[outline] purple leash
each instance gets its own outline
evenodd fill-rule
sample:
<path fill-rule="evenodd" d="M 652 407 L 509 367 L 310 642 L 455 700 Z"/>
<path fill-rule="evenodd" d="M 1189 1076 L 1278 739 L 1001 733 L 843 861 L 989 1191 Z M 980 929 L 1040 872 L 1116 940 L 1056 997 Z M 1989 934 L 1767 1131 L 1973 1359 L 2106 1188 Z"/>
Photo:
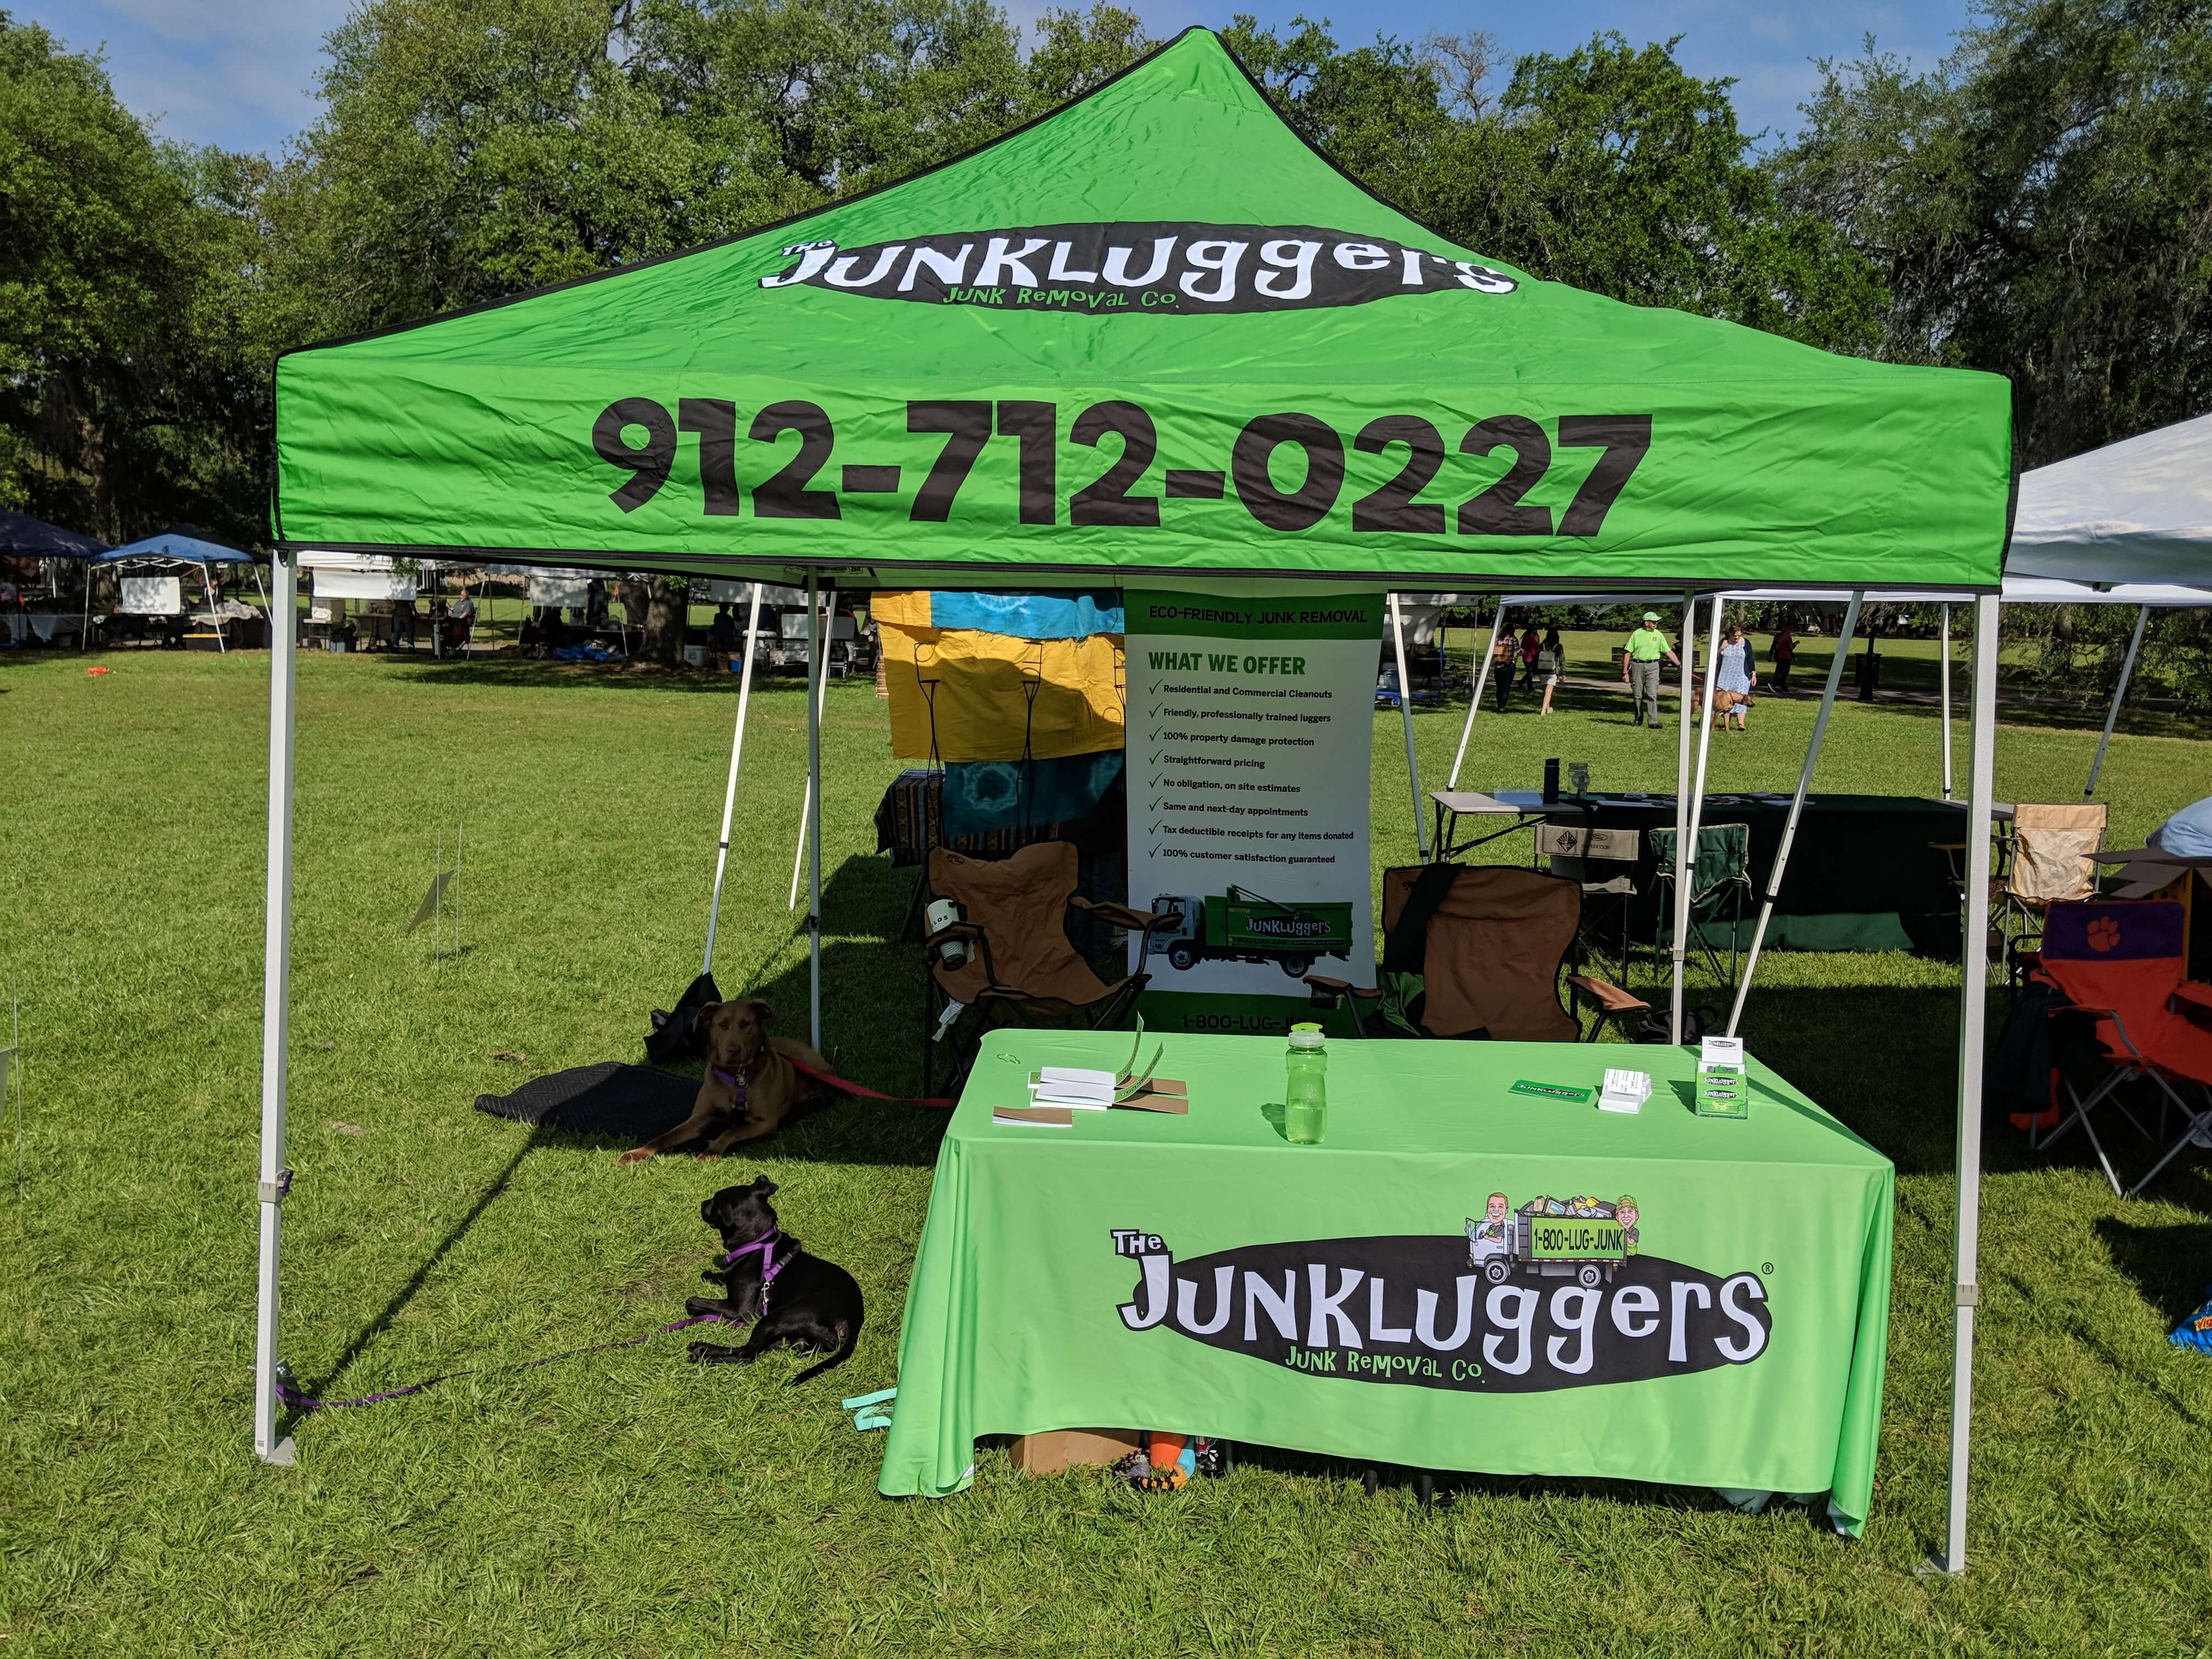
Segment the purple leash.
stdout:
<path fill-rule="evenodd" d="M 563 1352 L 504 1366 L 471 1368 L 439 1375 L 397 1389 L 347 1400 L 326 1401 L 307 1396 L 293 1386 L 287 1370 L 280 1364 L 275 1383 L 276 1394 L 289 1408 L 304 1412 L 358 1407 L 415 1395 L 446 1380 L 471 1375 L 531 1369 L 589 1353 L 642 1345 L 657 1336 L 705 1322 L 722 1322 L 720 1315 L 694 1316 L 670 1322 L 644 1334 Z M 750 1254 L 762 1255 L 762 1316 L 766 1316 L 769 1287 L 797 1253 L 795 1249 L 779 1261 L 774 1252 L 783 1241 L 779 1230 L 772 1230 L 760 1238 L 726 1253 L 722 1260 L 726 1268 Z"/>
<path fill-rule="evenodd" d="M 320 1400 L 304 1395 L 293 1386 L 284 1368 L 280 1365 L 275 1391 L 289 1408 L 304 1412 L 358 1407 L 416 1394 L 447 1379 L 471 1375 L 531 1369 L 589 1353 L 641 1345 L 657 1336 L 704 1322 L 720 1322 L 720 1315 L 688 1316 L 641 1335 L 563 1352 L 505 1366 L 472 1368 L 446 1373 L 396 1389 L 347 1400 Z"/>

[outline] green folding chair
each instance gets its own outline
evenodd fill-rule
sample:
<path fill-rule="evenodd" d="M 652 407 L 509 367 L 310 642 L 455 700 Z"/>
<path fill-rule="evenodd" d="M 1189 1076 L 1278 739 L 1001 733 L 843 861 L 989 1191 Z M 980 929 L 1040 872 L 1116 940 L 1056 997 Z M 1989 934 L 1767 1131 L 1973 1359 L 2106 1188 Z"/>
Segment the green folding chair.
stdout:
<path fill-rule="evenodd" d="M 1740 823 L 1700 825 L 1698 834 L 1698 853 L 1692 877 L 1686 957 L 1702 957 L 1711 974 L 1734 990 L 1738 969 L 1741 924 L 1753 888 L 1748 871 L 1749 825 Z M 1650 831 L 1656 861 L 1654 889 L 1658 902 L 1652 947 L 1655 972 L 1671 945 L 1676 905 L 1676 831 L 1671 827 Z M 1725 933 L 1725 968 L 1719 939 Z"/>

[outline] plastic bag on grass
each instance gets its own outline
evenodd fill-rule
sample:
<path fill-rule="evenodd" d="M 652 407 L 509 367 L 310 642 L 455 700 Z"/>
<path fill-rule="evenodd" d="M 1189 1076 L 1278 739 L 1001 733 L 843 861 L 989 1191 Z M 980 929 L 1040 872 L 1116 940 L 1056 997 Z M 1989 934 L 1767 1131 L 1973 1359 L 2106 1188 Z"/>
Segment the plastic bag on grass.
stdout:
<path fill-rule="evenodd" d="M 2169 1339 L 2172 1344 L 2212 1354 L 2212 1286 L 2208 1286 L 2205 1301 L 2175 1328 Z"/>

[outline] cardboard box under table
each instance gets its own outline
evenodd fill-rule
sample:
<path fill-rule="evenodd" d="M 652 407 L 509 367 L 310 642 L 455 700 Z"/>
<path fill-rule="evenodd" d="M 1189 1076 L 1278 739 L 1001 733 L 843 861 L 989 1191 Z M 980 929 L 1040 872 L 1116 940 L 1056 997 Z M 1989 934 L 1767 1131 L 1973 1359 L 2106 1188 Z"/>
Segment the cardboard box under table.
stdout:
<path fill-rule="evenodd" d="M 1283 1045 L 1270 1038 L 1172 1036 L 1161 1068 L 1188 1084 L 1188 1114 L 1079 1111 L 1068 1128 L 994 1123 L 993 1108 L 1022 1103 L 1030 1071 L 1045 1064 L 1114 1067 L 1127 1058 L 1127 1034 L 1000 1031 L 985 1048 L 945 1136 L 903 1322 L 897 1404 L 879 1484 L 885 1495 L 949 1495 L 972 1479 L 976 1437 L 1109 1425 L 1164 1429 L 1418 1468 L 1613 1478 L 1760 1491 L 1832 1493 L 1832 1515 L 1856 1532 L 1870 1499 L 1886 1344 L 1894 1176 L 1890 1163 L 1755 1060 L 1747 1066 L 1748 1116 L 1739 1121 L 1696 1116 L 1694 1050 L 1638 1047 L 1654 1091 L 1637 1115 L 1599 1112 L 1594 1097 L 1618 1045 L 1332 1042 L 1326 1143 L 1293 1146 L 1282 1134 Z M 1591 1089 L 1578 1103 L 1510 1092 L 1522 1079 Z"/>

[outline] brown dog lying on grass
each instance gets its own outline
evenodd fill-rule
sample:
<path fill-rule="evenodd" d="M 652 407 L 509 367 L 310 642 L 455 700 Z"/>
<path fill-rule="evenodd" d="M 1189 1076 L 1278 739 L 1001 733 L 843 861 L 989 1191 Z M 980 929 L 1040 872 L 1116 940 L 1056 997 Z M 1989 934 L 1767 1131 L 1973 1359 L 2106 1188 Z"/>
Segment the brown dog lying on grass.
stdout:
<path fill-rule="evenodd" d="M 828 1092 L 826 1087 L 799 1071 L 792 1063 L 793 1058 L 818 1072 L 827 1072 L 827 1062 L 808 1045 L 768 1034 L 775 1014 L 759 998 L 706 1005 L 696 1015 L 696 1029 L 704 1033 L 708 1066 L 690 1116 L 671 1130 L 621 1156 L 622 1165 L 643 1162 L 672 1147 L 711 1133 L 714 1137 L 696 1156 L 702 1160 L 720 1157 L 736 1144 L 764 1137 L 781 1126 L 795 1105 Z"/>

